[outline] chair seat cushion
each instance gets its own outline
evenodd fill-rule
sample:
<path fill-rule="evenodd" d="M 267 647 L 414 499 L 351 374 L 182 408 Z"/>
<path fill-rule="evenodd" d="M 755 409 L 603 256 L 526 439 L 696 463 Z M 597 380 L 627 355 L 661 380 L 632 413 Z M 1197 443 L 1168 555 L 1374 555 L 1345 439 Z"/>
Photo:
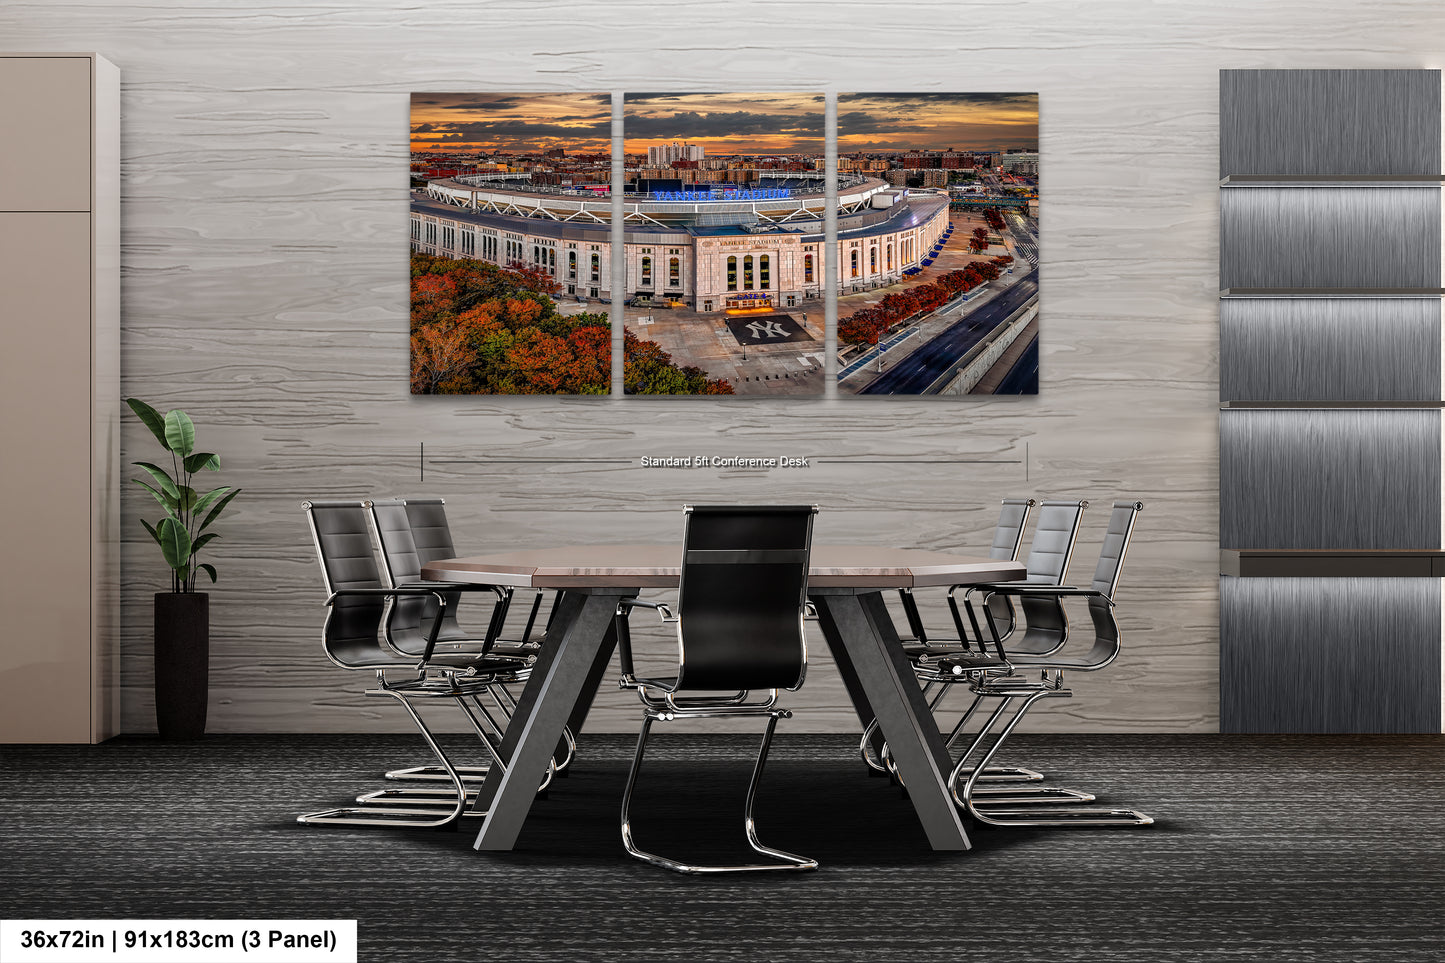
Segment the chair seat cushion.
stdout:
<path fill-rule="evenodd" d="M 992 657 L 961 654 L 940 660 L 938 664 L 940 671 L 947 673 L 966 674 L 972 672 L 994 669 L 1009 669 L 1009 663 Z"/>
<path fill-rule="evenodd" d="M 489 674 L 512 673 L 528 668 L 525 662 L 515 659 L 492 657 L 482 658 L 474 653 L 459 652 L 457 653 L 435 653 L 428 664 L 434 667 L 464 669 L 471 670 L 472 674 Z"/>
<path fill-rule="evenodd" d="M 957 654 L 968 654 L 969 648 L 954 640 L 924 644 L 914 641 L 906 641 L 902 643 L 903 652 L 911 659 L 915 660 L 926 657 L 945 657 Z"/>

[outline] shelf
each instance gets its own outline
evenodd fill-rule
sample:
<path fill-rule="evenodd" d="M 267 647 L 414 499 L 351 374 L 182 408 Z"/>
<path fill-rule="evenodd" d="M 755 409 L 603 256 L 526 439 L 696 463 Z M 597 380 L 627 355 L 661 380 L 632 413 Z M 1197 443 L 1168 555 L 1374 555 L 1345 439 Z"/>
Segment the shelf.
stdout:
<path fill-rule="evenodd" d="M 1438 410 L 1445 409 L 1445 401 L 1403 400 L 1378 400 L 1348 401 L 1322 400 L 1232 400 L 1219 403 L 1220 410 Z"/>
<path fill-rule="evenodd" d="M 1258 188 L 1281 187 L 1316 188 L 1365 187 L 1439 187 L 1445 184 L 1445 175 L 1289 175 L 1267 174 L 1235 174 L 1224 176 L 1219 182 L 1220 188 Z"/>
<path fill-rule="evenodd" d="M 1445 576 L 1445 551 L 1429 550 L 1339 549 L 1335 550 L 1246 549 L 1242 550 L 1220 550 L 1220 572 L 1221 576 L 1250 578 L 1281 577 L 1441 578 Z"/>
<path fill-rule="evenodd" d="M 1445 288 L 1224 288 L 1219 291 L 1220 299 L 1273 298 L 1325 299 L 1332 298 L 1434 298 L 1445 296 Z"/>

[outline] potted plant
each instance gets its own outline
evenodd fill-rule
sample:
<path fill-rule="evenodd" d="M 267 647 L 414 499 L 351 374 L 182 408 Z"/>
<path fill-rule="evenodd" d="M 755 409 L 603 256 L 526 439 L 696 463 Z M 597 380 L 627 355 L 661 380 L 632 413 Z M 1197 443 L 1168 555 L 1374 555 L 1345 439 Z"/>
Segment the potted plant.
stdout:
<path fill-rule="evenodd" d="M 218 536 L 208 528 L 241 490 L 223 486 L 201 493 L 192 486 L 198 472 L 220 470 L 220 458 L 214 453 L 196 451 L 194 422 L 180 409 L 162 413 L 133 397 L 126 402 L 172 457 L 170 471 L 144 460 L 133 463 L 147 472 L 154 485 L 143 479 L 132 479 L 151 493 L 166 513 L 155 525 L 143 519 L 142 524 L 155 541 L 171 571 L 171 590 L 154 594 L 155 699 L 158 730 L 164 740 L 198 739 L 205 730 L 208 687 L 209 595 L 195 590 L 198 574 L 204 570 L 213 584 L 218 576 L 213 566 L 199 561 L 200 550 Z"/>

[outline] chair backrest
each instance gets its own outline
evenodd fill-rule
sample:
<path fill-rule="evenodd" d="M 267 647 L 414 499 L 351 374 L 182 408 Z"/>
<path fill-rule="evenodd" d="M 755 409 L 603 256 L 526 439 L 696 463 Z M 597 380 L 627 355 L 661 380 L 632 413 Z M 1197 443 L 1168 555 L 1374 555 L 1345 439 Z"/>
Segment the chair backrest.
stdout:
<path fill-rule="evenodd" d="M 367 511 L 363 501 L 351 501 L 306 501 L 303 505 L 320 563 L 327 596 L 342 589 L 386 589 L 373 549 Z M 395 663 L 396 659 L 384 649 L 379 635 L 385 602 L 383 597 L 341 597 L 329 607 L 323 634 L 323 643 L 328 656 L 339 665 L 350 668 L 362 668 Z"/>
<path fill-rule="evenodd" d="M 1067 574 L 1078 533 L 1082 514 L 1089 504 L 1086 500 L 1046 500 L 1041 505 L 1026 565 L 1026 582 L 1053 585 L 1063 584 Z"/>
<path fill-rule="evenodd" d="M 381 558 L 392 587 L 421 579 L 422 563 L 416 545 L 407 510 L 406 500 L 398 498 L 370 500 L 367 504 L 381 550 Z"/>
<path fill-rule="evenodd" d="M 678 604 L 680 647 L 677 688 L 708 691 L 795 688 L 801 684 L 806 670 L 806 651 L 802 628 L 815 506 L 688 506 Z"/>
<path fill-rule="evenodd" d="M 994 535 L 993 543 L 990 550 L 990 558 L 1000 560 L 1016 560 L 1021 545 L 1023 533 L 1032 510 L 1037 503 L 1033 498 L 1015 499 L 1002 499 L 1002 506 Z"/>
<path fill-rule="evenodd" d="M 421 581 L 421 566 L 436 559 L 455 557 L 442 499 L 373 499 L 367 503 L 390 587 Z M 395 598 L 385 613 L 384 627 L 391 645 L 399 651 L 418 655 L 425 650 L 425 628 L 435 616 L 439 603 L 432 597 Z M 450 602 L 438 634 L 445 639 L 456 639 L 466 635 L 457 620 L 457 593 L 447 593 Z M 418 543 L 418 538 L 426 544 L 425 553 Z"/>
<path fill-rule="evenodd" d="M 1091 587 L 1105 597 L 1088 597 L 1087 604 L 1094 631 L 1093 648 L 1081 659 L 1069 659 L 1065 665 L 1075 669 L 1094 670 L 1107 666 L 1117 657 L 1120 647 L 1120 634 L 1111 603 L 1131 537 L 1136 516 L 1143 506 L 1141 502 L 1114 502 Z M 1062 606 L 1052 599 L 1026 600 L 1024 605 L 1028 627 L 1016 651 L 1025 654 L 1041 655 L 1056 651 L 1068 633 Z"/>
<path fill-rule="evenodd" d="M 405 508 L 420 565 L 425 565 L 440 559 L 457 558 L 446 514 L 444 500 L 440 498 L 405 498 Z"/>
<path fill-rule="evenodd" d="M 1091 587 L 1112 599 L 1116 589 L 1124 560 L 1130 541 L 1136 518 L 1143 506 L 1141 501 L 1115 501 L 1113 507 L 1096 567 Z"/>
<path fill-rule="evenodd" d="M 1142 510 L 1142 503 L 1137 501 L 1115 501 L 1091 587 L 1112 600 L 1138 512 Z M 1094 642 L 1092 648 L 1075 667 L 1090 670 L 1100 669 L 1112 663 L 1120 652 L 1121 638 L 1113 607 L 1105 598 L 1089 597 L 1088 606 L 1094 629 Z"/>
<path fill-rule="evenodd" d="M 1026 583 L 1060 585 L 1064 583 L 1077 539 L 1082 515 L 1089 502 L 1084 500 L 1046 500 L 1041 505 L 1026 564 Z M 1022 637 L 1013 637 L 1003 626 L 1012 628 L 1014 615 L 1010 609 L 1006 618 L 1000 611 L 993 611 L 994 623 L 999 627 L 1000 637 L 1009 637 L 1008 651 L 1031 655 L 1057 650 L 1067 640 L 1068 628 L 1067 612 L 1056 598 L 1020 597 L 1017 604 L 1023 613 L 1024 632 Z M 990 610 L 994 609 L 996 602 L 990 597 Z"/>
<path fill-rule="evenodd" d="M 1017 559 L 1027 521 L 1037 502 L 1031 498 L 1021 499 L 1003 499 L 1001 509 L 990 552 L 990 558 L 1013 561 Z M 1015 628 L 1015 613 L 1009 597 L 1001 595 L 989 595 L 985 603 L 991 611 L 993 623 L 1001 638 L 1007 637 Z"/>

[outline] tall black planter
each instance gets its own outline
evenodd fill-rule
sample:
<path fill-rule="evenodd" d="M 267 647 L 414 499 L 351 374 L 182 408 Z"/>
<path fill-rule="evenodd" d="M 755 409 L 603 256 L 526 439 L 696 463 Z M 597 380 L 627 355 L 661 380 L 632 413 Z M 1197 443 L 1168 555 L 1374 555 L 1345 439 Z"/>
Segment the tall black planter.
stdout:
<path fill-rule="evenodd" d="M 209 597 L 206 593 L 167 593 L 155 594 L 154 617 L 155 700 L 158 731 L 161 738 L 174 741 L 198 739 L 204 734 L 206 720 L 208 693 Z"/>

